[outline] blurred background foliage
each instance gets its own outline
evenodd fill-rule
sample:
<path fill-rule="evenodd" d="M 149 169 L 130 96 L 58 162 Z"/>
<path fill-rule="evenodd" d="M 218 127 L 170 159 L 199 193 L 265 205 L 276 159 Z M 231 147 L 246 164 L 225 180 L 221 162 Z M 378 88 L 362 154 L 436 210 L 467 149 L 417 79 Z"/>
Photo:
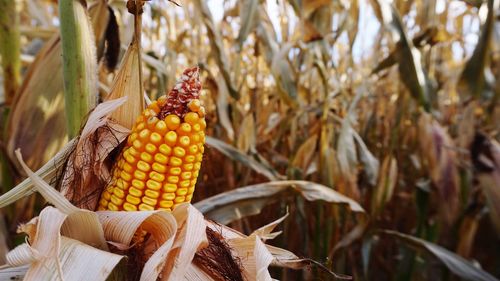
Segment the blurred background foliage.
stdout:
<path fill-rule="evenodd" d="M 202 68 L 204 87 L 202 95 L 207 111 L 207 149 L 194 200 L 196 206 L 224 222 L 246 233 L 289 212 L 282 228 L 283 234 L 272 243 L 319 262 L 335 272 L 350 275 L 356 280 L 495 280 L 500 276 L 500 106 L 500 1 L 416 0 L 243 0 L 186 0 L 175 3 L 164 0 L 150 0 L 144 7 L 142 34 L 144 87 L 151 100 L 163 94 L 174 85 L 176 77 L 187 67 L 198 65 Z M 22 178 L 13 156 L 14 149 L 20 146 L 31 169 L 38 169 L 67 142 L 57 0 L 16 1 L 17 8 L 2 14 L 2 27 L 11 34 L 2 33 L 2 120 L 2 187 L 4 191 Z M 108 95 L 115 70 L 133 36 L 133 16 L 127 12 L 125 0 L 87 0 L 87 7 L 93 28 L 97 52 L 100 101 Z M 14 231 L 18 223 L 32 217 L 44 203 L 33 197 L 22 201 L 4 214 L 9 229 L 2 232 L 11 247 L 16 244 Z M 273 274 L 283 280 L 328 280 L 323 271 L 313 268 L 302 272 L 281 270 Z M 311 199 L 306 187 L 320 183 L 354 200 L 348 204 L 335 198 Z M 15 1 L 1 0 L 2 8 Z M 7 72 L 13 64 L 14 73 Z"/>

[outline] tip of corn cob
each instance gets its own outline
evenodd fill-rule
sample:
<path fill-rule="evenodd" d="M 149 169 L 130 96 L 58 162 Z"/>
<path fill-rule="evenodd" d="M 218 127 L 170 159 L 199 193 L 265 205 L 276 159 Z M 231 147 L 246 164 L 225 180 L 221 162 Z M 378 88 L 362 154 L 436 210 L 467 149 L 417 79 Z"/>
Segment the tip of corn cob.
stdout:
<path fill-rule="evenodd" d="M 189 106 L 190 102 L 199 98 L 199 94 L 201 89 L 201 83 L 199 77 L 199 67 L 192 67 L 194 68 L 189 68 L 184 71 L 181 77 L 177 80 L 176 84 L 173 88 L 168 94 L 166 103 L 161 107 L 158 116 L 159 119 L 163 119 L 170 114 L 174 114 L 182 118 L 184 117 L 187 112 L 192 111 Z"/>

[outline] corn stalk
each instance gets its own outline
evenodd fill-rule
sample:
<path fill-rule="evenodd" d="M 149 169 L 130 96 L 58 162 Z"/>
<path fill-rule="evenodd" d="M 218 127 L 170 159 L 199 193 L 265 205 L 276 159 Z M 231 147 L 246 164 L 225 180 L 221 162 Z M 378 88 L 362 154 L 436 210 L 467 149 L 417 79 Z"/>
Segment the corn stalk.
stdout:
<path fill-rule="evenodd" d="M 90 109 L 93 108 L 96 102 L 97 82 L 96 61 L 94 37 L 87 14 L 86 7 L 86 1 L 70 0 L 59 0 L 60 24 L 62 45 L 64 88 L 66 112 L 68 134 L 70 138 L 75 137 L 78 133 L 82 122 Z"/>

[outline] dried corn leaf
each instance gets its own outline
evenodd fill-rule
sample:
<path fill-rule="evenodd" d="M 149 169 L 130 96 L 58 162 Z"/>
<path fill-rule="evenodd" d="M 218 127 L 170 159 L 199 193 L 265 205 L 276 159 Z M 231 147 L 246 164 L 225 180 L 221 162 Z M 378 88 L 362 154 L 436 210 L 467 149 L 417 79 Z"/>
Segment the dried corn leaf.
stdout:
<path fill-rule="evenodd" d="M 276 201 L 298 193 L 308 201 L 321 201 L 336 204 L 347 205 L 350 210 L 360 215 L 364 216 L 365 211 L 357 202 L 323 185 L 306 181 L 274 181 L 238 188 L 197 202 L 194 206 L 199 210 L 207 217 L 221 223 L 226 224 L 248 216 L 258 214 L 264 206 Z"/>
<path fill-rule="evenodd" d="M 231 77 L 229 66 L 229 61 L 226 53 L 224 50 L 223 41 L 221 35 L 219 31 L 216 27 L 210 10 L 206 1 L 198 0 L 194 0 L 195 5 L 194 5 L 201 15 L 203 22 L 205 25 L 209 39 L 211 49 L 213 53 L 220 72 L 222 76 L 228 90 L 230 96 L 237 100 L 239 99 L 240 95 L 235 86 Z"/>
<path fill-rule="evenodd" d="M 459 183 L 458 170 L 456 160 L 456 154 L 453 149 L 454 143 L 446 131 L 430 114 L 423 113 L 418 122 L 418 131 L 421 153 L 423 157 L 426 161 L 428 166 L 428 172 L 434 185 L 436 186 L 440 204 L 439 205 L 441 216 L 447 223 L 452 223 L 456 216 L 459 209 Z"/>
<path fill-rule="evenodd" d="M 60 38 L 57 34 L 50 40 L 39 53 L 29 68 L 19 91 L 16 95 L 7 125 L 8 134 L 7 151 L 11 159 L 16 159 L 14 152 L 17 148 L 21 148 L 26 157 L 27 164 L 33 169 L 37 169 L 52 158 L 63 146 L 67 141 L 64 105 L 61 52 Z"/>
<path fill-rule="evenodd" d="M 249 114 L 242 120 L 237 140 L 237 146 L 239 150 L 245 153 L 252 152 L 250 151 L 255 151 L 256 141 L 256 135 L 255 122 L 252 114 Z"/>
<path fill-rule="evenodd" d="M 296 167 L 301 169 L 304 176 L 305 176 L 308 169 L 311 163 L 316 152 L 317 145 L 318 141 L 318 135 L 314 134 L 306 140 L 306 141 L 302 143 L 294 157 L 292 164 L 293 167 Z"/>
<path fill-rule="evenodd" d="M 412 247 L 426 252 L 436 258 L 452 272 L 461 278 L 466 280 L 483 281 L 499 281 L 495 277 L 463 258 L 456 254 L 440 246 L 422 239 L 398 232 L 384 229 L 383 234 L 396 238 Z"/>
<path fill-rule="evenodd" d="M 382 166 L 380 170 L 378 182 L 374 190 L 374 194 L 372 197 L 371 211 L 372 215 L 376 215 L 380 213 L 383 209 L 386 203 L 387 203 L 391 200 L 396 184 L 398 168 L 397 167 L 397 162 L 395 158 L 389 155 L 382 161 Z"/>
<path fill-rule="evenodd" d="M 383 24 L 387 27 L 390 32 L 391 37 L 394 42 L 398 42 L 396 48 L 400 49 L 395 52 L 396 59 L 399 63 L 399 70 L 402 81 L 408 89 L 413 97 L 426 111 L 430 111 L 430 87 L 427 82 L 427 75 L 421 64 L 421 55 L 419 50 L 414 47 L 413 43 L 408 37 L 398 12 L 393 5 L 384 0 L 378 0 L 369 2 L 374 5 L 374 9 L 378 12 L 379 18 Z M 384 65 L 388 65 L 392 62 L 387 60 L 382 61 Z M 379 65 L 376 69 L 380 69 Z"/>
<path fill-rule="evenodd" d="M 470 148 L 471 157 L 479 184 L 486 198 L 489 209 L 490 216 L 495 227 L 498 233 L 500 233 L 500 144 L 493 139 L 490 139 L 481 134 L 477 134 Z"/>
<path fill-rule="evenodd" d="M 488 0 L 487 3 L 483 3 L 483 7 L 480 9 L 488 9 L 486 17 L 481 19 L 483 23 L 483 28 L 481 28 L 481 34 L 477 44 L 472 55 L 466 64 L 463 70 L 458 84 L 461 96 L 465 99 L 470 95 L 477 98 L 481 96 L 485 85 L 485 72 L 489 66 L 489 52 L 492 41 L 495 25 L 495 13 L 500 7 L 500 0 Z"/>
<path fill-rule="evenodd" d="M 231 159 L 237 161 L 250 168 L 256 172 L 266 177 L 270 180 L 275 180 L 284 178 L 278 172 L 271 167 L 265 165 L 257 161 L 236 148 L 226 143 L 211 137 L 206 137 L 206 143 L 209 147 L 213 147 Z"/>

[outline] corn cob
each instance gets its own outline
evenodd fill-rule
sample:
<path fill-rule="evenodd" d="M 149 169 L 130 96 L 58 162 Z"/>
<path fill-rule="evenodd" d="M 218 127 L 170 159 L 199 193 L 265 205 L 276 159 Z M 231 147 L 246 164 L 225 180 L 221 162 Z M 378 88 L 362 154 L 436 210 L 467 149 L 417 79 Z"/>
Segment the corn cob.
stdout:
<path fill-rule="evenodd" d="M 172 210 L 179 204 L 191 201 L 200 168 L 204 150 L 206 124 L 204 118 L 204 108 L 200 105 L 199 94 L 201 86 L 199 79 L 199 69 L 195 67 L 186 70 L 168 95 L 159 98 L 147 107 L 137 119 L 127 140 L 126 144 L 112 170 L 112 179 L 101 195 L 98 210 L 126 211 L 147 210 Z"/>

